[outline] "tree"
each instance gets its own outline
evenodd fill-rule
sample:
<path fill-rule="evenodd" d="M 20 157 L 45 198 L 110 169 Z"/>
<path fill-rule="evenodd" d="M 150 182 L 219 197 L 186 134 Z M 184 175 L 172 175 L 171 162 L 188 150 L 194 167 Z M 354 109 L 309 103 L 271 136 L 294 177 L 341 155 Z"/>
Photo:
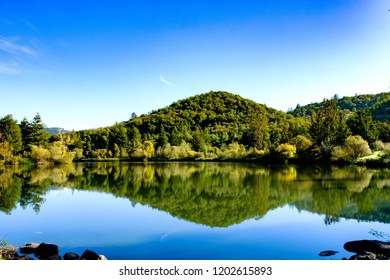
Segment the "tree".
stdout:
<path fill-rule="evenodd" d="M 314 143 L 318 146 L 324 145 L 329 146 L 341 145 L 350 134 L 349 128 L 346 123 L 346 120 L 341 112 L 337 108 L 337 104 L 335 100 L 326 100 L 322 103 L 323 107 L 312 111 L 311 118 L 311 124 L 309 129 L 311 137 Z"/>
<path fill-rule="evenodd" d="M 369 146 L 367 141 L 362 138 L 362 137 L 358 135 L 356 136 L 350 136 L 346 139 L 344 144 L 342 146 L 338 146 L 333 149 L 332 154 L 332 160 L 337 161 L 354 161 L 361 157 L 366 156 L 371 154 L 371 150 Z"/>
<path fill-rule="evenodd" d="M 32 145 L 36 145 L 45 146 L 48 144 L 48 140 L 50 136 L 48 132 L 45 131 L 45 126 L 43 122 L 42 121 L 41 117 L 38 112 L 30 125 L 30 135 L 29 133 L 27 144 Z"/>
<path fill-rule="evenodd" d="M 9 163 L 11 160 L 13 156 L 13 152 L 12 145 L 7 141 L 3 141 L 1 142 L 0 143 L 0 165 L 3 161 L 5 163 Z"/>
<path fill-rule="evenodd" d="M 23 148 L 23 150 L 28 149 L 28 146 L 30 141 L 29 137 L 31 132 L 31 123 L 26 119 L 28 118 L 24 118 L 21 122 L 19 126 L 20 126 L 22 138 Z"/>
<path fill-rule="evenodd" d="M 7 141 L 12 147 L 12 149 L 14 153 L 18 153 L 22 148 L 22 135 L 21 130 L 16 120 L 13 119 L 12 115 L 8 115 L 1 119 L 0 120 L 0 142 L 2 142 Z"/>
<path fill-rule="evenodd" d="M 120 156 L 120 152 L 118 153 L 118 149 L 119 151 L 122 149 L 120 148 L 125 148 L 127 149 L 129 144 L 128 137 L 126 129 L 123 125 L 124 124 L 115 124 L 114 126 L 110 128 L 109 133 L 109 148 L 116 156 Z"/>
<path fill-rule="evenodd" d="M 378 139 L 379 135 L 379 132 L 372 118 L 372 114 L 370 110 L 366 109 L 362 109 L 355 114 L 351 117 L 348 120 L 347 124 L 348 124 L 353 135 L 359 135 L 364 139 L 371 145 L 369 146 L 373 146 Z"/>
<path fill-rule="evenodd" d="M 141 134 L 137 127 L 135 126 L 131 126 L 128 130 L 129 149 L 129 153 L 131 153 L 142 146 L 142 139 Z"/>
<path fill-rule="evenodd" d="M 155 152 L 154 145 L 152 141 L 146 141 L 143 143 L 143 147 L 144 157 L 147 159 L 153 157 Z"/>
<path fill-rule="evenodd" d="M 202 130 L 198 125 L 192 136 L 192 145 L 195 151 L 201 151 L 205 152 L 206 148 L 206 143 L 203 131 Z"/>
<path fill-rule="evenodd" d="M 296 152 L 296 146 L 292 144 L 286 143 L 284 143 L 277 146 L 276 151 L 282 158 L 287 159 L 292 158 L 295 156 Z"/>
<path fill-rule="evenodd" d="M 161 131 L 158 137 L 158 146 L 162 147 L 163 148 L 169 143 L 169 139 L 165 130 L 164 126 L 162 126 L 161 129 Z"/>
<path fill-rule="evenodd" d="M 182 133 L 180 132 L 179 131 L 176 126 L 172 129 L 170 143 L 175 146 L 179 146 L 181 142 L 184 138 Z"/>
<path fill-rule="evenodd" d="M 269 145 L 269 140 L 270 138 L 268 126 L 268 120 L 265 109 L 259 105 L 256 105 L 254 111 L 250 117 L 248 135 L 250 146 L 257 148 L 259 150 L 266 150 Z"/>

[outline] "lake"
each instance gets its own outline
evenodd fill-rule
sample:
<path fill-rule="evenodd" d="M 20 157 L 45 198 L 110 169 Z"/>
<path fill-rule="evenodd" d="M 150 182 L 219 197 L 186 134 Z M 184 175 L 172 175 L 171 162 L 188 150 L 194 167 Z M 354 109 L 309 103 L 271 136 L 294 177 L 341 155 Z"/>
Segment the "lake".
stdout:
<path fill-rule="evenodd" d="M 94 250 L 110 259 L 136 260 L 159 259 L 221 260 L 225 259 L 268 260 L 304 260 L 349 258 L 352 254 L 343 249 L 344 242 L 361 239 L 390 240 L 390 170 L 351 166 L 344 167 L 328 166 L 267 166 L 251 163 L 183 162 L 149 163 L 102 162 L 72 164 L 60 166 L 41 166 L 35 167 L 0 166 L 0 239 L 18 247 L 28 242 L 41 242 L 58 244 L 61 255 L 69 251 L 80 254 L 86 249 Z M 320 257 L 319 253 L 325 250 L 334 250 L 340 253 L 330 257 Z"/>

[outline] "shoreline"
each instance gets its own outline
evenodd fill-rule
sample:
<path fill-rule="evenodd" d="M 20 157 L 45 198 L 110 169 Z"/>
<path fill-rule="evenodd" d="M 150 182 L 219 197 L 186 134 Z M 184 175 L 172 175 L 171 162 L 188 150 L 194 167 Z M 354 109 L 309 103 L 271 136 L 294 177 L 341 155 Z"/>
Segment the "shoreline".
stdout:
<path fill-rule="evenodd" d="M 108 260 L 104 255 L 100 255 L 93 251 L 87 249 L 79 256 L 78 254 L 71 252 L 66 252 L 61 256 L 59 252 L 59 248 L 56 244 L 36 243 L 26 243 L 25 246 L 17 247 L 10 245 L 0 247 L 0 260 Z M 343 246 L 345 250 L 354 254 L 349 259 L 345 258 L 339 260 L 390 260 L 390 242 L 386 242 L 378 240 L 356 240 L 347 242 Z M 327 250 L 319 253 L 319 257 L 328 257 L 333 256 L 339 253 L 339 251 Z"/>

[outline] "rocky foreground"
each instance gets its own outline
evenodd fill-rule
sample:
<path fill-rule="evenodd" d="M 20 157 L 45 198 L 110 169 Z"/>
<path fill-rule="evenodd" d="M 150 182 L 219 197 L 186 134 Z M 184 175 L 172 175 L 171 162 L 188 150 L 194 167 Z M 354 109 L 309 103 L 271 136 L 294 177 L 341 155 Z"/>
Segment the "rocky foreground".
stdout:
<path fill-rule="evenodd" d="M 24 246 L 19 248 L 19 250 L 13 246 L 6 246 L 0 249 L 0 259 L 7 260 L 65 260 L 106 260 L 106 257 L 102 255 L 98 255 L 96 252 L 86 249 L 81 256 L 75 253 L 71 252 L 67 252 L 61 257 L 59 254 L 59 248 L 56 244 L 36 243 L 28 243 Z M 35 258 L 31 257 L 34 256 Z"/>
<path fill-rule="evenodd" d="M 72 252 L 67 252 L 61 257 L 59 254 L 59 248 L 56 244 L 36 243 L 27 243 L 26 245 L 19 248 L 19 250 L 13 246 L 7 246 L 0 248 L 0 260 L 46 260 L 108 260 L 104 255 L 98 255 L 96 252 L 86 249 L 81 256 Z M 377 240 L 358 240 L 356 241 L 351 241 L 344 244 L 344 249 L 355 254 L 348 259 L 350 260 L 390 260 L 390 242 L 385 242 Z M 320 256 L 325 257 L 331 256 L 337 254 L 338 251 L 329 250 L 319 253 Z"/>
<path fill-rule="evenodd" d="M 356 241 L 352 241 L 344 243 L 344 249 L 349 252 L 356 253 L 350 257 L 349 260 L 390 260 L 390 242 L 385 242 L 377 240 L 358 240 Z M 321 256 L 324 257 L 335 255 L 339 252 L 330 250 L 328 251 L 324 251 L 318 254 Z"/>

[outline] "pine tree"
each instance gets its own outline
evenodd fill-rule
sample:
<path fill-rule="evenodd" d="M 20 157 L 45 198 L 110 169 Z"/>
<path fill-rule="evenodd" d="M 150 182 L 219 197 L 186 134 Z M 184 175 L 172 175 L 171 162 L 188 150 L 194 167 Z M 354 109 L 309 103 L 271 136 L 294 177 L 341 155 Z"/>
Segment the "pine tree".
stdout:
<path fill-rule="evenodd" d="M 379 132 L 372 118 L 372 114 L 370 110 L 366 109 L 363 109 L 359 111 L 349 119 L 348 120 L 348 124 L 350 128 L 353 135 L 359 135 L 371 145 L 369 146 L 373 146 L 378 139 L 379 135 Z"/>
<path fill-rule="evenodd" d="M 22 135 L 21 130 L 16 120 L 13 119 L 12 115 L 8 115 L 1 119 L 0 120 L 0 142 L 2 142 L 7 141 L 12 147 L 13 152 L 15 153 L 19 152 L 22 148 Z"/>

